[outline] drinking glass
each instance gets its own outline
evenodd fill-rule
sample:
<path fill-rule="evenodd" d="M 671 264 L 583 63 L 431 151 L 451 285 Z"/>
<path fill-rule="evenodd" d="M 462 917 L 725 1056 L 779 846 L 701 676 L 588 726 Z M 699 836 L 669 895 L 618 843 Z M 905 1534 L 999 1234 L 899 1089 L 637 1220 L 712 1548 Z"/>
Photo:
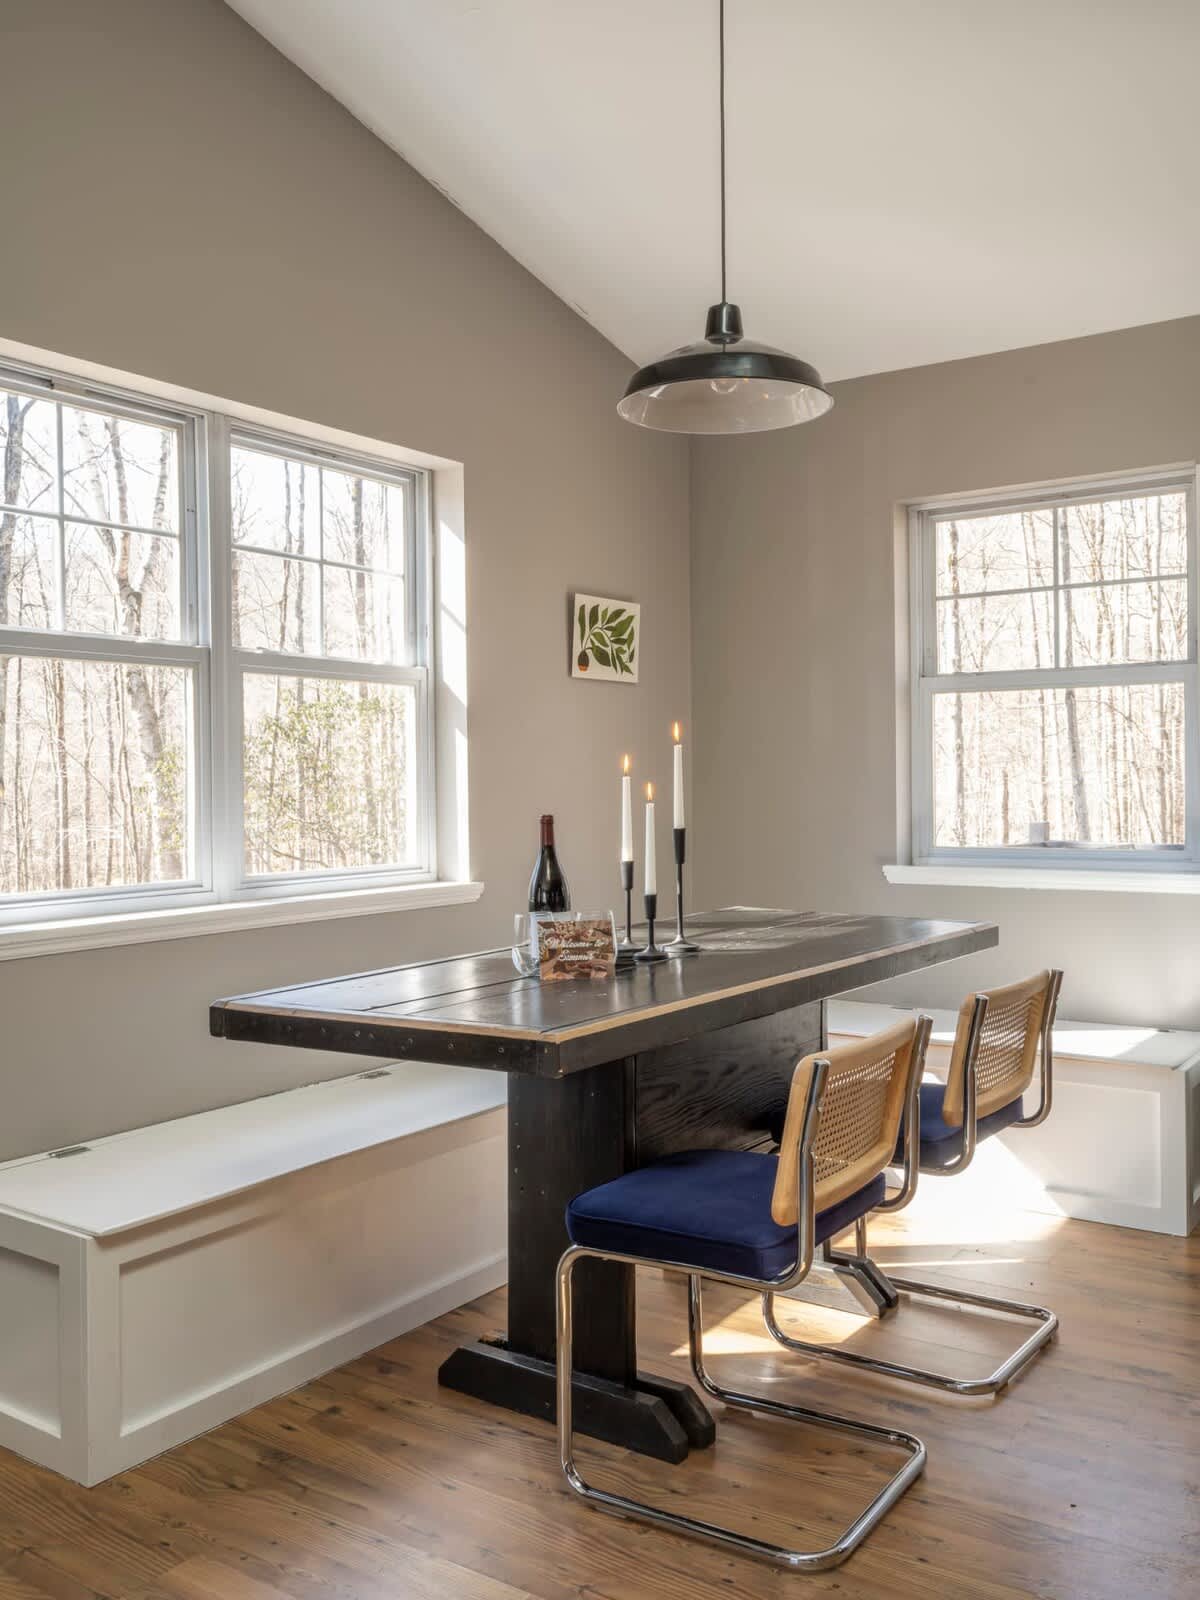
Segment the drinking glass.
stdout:
<path fill-rule="evenodd" d="M 522 977 L 536 976 L 539 966 L 536 942 L 536 925 L 540 915 L 524 912 L 513 915 L 513 940 L 511 953 L 514 967 Z"/>

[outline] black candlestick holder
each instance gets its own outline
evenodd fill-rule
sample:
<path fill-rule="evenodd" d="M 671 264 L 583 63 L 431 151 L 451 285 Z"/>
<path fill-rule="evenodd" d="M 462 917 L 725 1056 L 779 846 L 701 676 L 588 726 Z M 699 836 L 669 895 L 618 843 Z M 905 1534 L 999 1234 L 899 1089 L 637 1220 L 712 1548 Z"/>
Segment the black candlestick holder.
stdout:
<path fill-rule="evenodd" d="M 699 953 L 700 947 L 687 939 L 685 932 L 684 912 L 683 869 L 686 857 L 686 829 L 682 827 L 673 828 L 674 854 L 676 869 L 676 937 L 664 947 L 668 956 L 676 957 Z"/>
<path fill-rule="evenodd" d="M 632 898 L 634 874 L 634 861 L 630 859 L 620 861 L 621 882 L 625 900 L 625 922 L 624 931 L 618 941 L 616 948 L 616 961 L 619 968 L 631 966 L 638 948 L 632 938 Z"/>
<path fill-rule="evenodd" d="M 632 896 L 634 876 L 634 862 L 631 858 L 620 862 L 622 888 L 625 899 L 625 929 L 618 942 L 618 951 L 628 950 L 632 951 L 636 948 L 632 939 Z"/>
<path fill-rule="evenodd" d="M 644 897 L 645 915 L 648 929 L 646 946 L 637 951 L 634 959 L 639 963 L 659 963 L 668 959 L 665 951 L 655 945 L 654 938 L 657 907 L 657 894 L 646 893 Z"/>

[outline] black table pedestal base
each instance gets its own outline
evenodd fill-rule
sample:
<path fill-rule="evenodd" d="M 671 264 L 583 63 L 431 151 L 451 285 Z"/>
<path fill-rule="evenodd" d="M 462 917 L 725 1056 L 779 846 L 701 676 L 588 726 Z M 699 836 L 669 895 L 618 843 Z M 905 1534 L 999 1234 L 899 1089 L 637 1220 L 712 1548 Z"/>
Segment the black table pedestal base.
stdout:
<path fill-rule="evenodd" d="M 715 1422 L 697 1393 L 688 1384 L 638 1372 L 636 1389 L 576 1371 L 574 1379 L 574 1426 L 579 1432 L 675 1465 L 685 1460 L 690 1448 L 710 1446 L 715 1440 Z M 457 1348 L 439 1369 L 439 1384 L 528 1416 L 554 1421 L 556 1413 L 555 1365 L 510 1349 L 500 1343 L 479 1341 Z"/>

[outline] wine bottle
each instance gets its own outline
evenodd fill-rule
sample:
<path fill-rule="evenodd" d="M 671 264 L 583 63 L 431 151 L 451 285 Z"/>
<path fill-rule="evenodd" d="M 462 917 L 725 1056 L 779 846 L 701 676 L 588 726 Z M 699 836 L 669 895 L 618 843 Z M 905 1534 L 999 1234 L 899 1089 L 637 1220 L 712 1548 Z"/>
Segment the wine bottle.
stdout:
<path fill-rule="evenodd" d="M 564 912 L 570 909 L 570 892 L 557 858 L 554 836 L 554 817 L 547 814 L 540 817 L 541 847 L 529 885 L 528 905 L 530 911 Z"/>

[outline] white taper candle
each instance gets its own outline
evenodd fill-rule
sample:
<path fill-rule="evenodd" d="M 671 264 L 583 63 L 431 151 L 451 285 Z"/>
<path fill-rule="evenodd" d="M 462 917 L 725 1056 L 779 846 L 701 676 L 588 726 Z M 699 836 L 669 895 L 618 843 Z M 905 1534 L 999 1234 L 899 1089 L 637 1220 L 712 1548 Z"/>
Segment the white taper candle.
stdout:
<path fill-rule="evenodd" d="M 676 721 L 673 726 L 674 749 L 673 754 L 674 761 L 673 778 L 673 828 L 682 830 L 685 826 L 683 754 L 681 739 L 681 725 Z"/>
<path fill-rule="evenodd" d="M 655 809 L 653 784 L 647 783 L 646 787 L 644 891 L 646 895 L 657 895 L 656 874 L 655 825 Z"/>
<path fill-rule="evenodd" d="M 621 829 L 621 862 L 634 860 L 632 808 L 632 788 L 630 772 L 630 758 L 627 753 L 623 759 Z"/>

